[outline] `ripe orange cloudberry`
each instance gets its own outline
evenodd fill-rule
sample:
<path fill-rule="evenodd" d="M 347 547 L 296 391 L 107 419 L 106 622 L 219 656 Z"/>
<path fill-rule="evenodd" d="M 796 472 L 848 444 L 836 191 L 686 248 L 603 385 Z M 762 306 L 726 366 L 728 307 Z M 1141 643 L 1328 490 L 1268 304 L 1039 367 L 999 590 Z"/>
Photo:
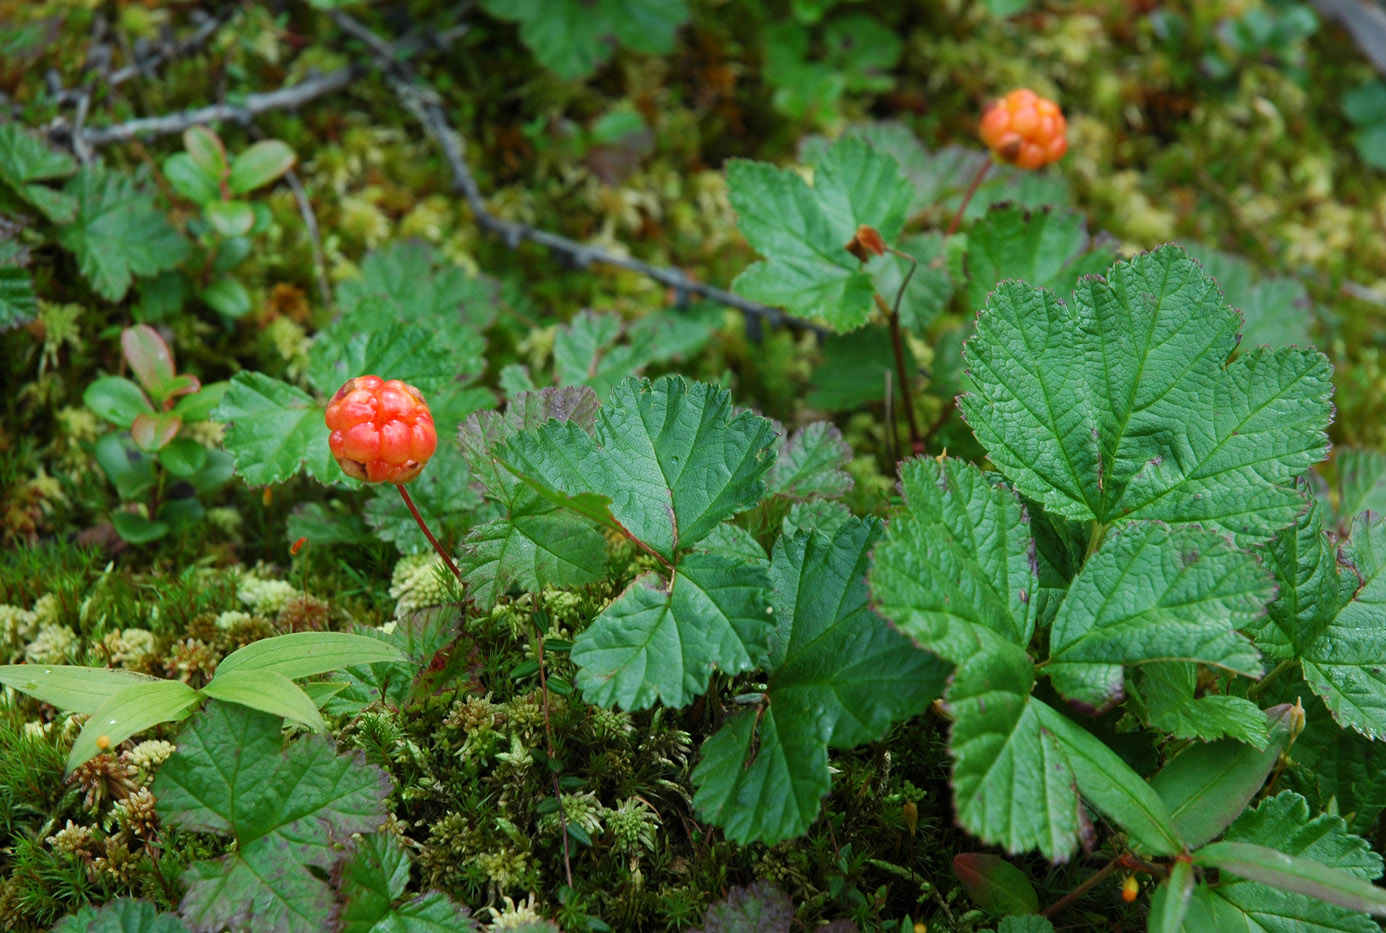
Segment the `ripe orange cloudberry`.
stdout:
<path fill-rule="evenodd" d="M 437 448 L 437 434 L 429 407 L 418 389 L 399 380 L 384 380 L 374 374 L 352 378 L 338 390 L 327 405 L 325 421 L 330 430 L 329 445 L 335 459 L 348 475 L 367 482 L 407 483 L 417 477 Z"/>
<path fill-rule="evenodd" d="M 1033 170 L 1056 161 L 1067 151 L 1066 121 L 1056 102 L 1038 96 L 1030 89 L 1018 89 L 988 103 L 979 126 L 980 137 L 999 159 L 1023 169 Z"/>

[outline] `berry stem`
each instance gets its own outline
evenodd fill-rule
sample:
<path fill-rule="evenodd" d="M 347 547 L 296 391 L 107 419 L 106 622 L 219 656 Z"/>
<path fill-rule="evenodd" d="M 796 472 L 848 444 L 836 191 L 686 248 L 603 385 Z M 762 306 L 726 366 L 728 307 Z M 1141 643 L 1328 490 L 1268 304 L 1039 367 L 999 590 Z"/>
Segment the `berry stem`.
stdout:
<path fill-rule="evenodd" d="M 1051 919 L 1075 902 L 1094 887 L 1117 870 L 1122 864 L 1122 856 L 1118 855 L 1074 889 L 1054 903 L 1040 912 L 1040 916 Z"/>
<path fill-rule="evenodd" d="M 912 455 L 922 454 L 924 450 L 923 436 L 920 430 L 914 407 L 903 349 L 903 338 L 899 321 L 898 311 L 890 308 L 879 295 L 874 296 L 880 310 L 886 315 L 890 330 L 897 379 L 899 384 L 899 391 L 908 424 Z"/>
<path fill-rule="evenodd" d="M 961 201 L 959 206 L 946 231 L 946 236 L 950 236 L 955 233 L 970 202 L 986 176 L 991 166 L 991 161 L 988 157 L 982 164 L 972 180 Z"/>
<path fill-rule="evenodd" d="M 426 523 L 420 514 L 403 484 L 395 484 L 414 519 L 434 549 L 457 580 L 461 583 L 462 577 L 459 570 L 451 558 L 431 532 Z"/>

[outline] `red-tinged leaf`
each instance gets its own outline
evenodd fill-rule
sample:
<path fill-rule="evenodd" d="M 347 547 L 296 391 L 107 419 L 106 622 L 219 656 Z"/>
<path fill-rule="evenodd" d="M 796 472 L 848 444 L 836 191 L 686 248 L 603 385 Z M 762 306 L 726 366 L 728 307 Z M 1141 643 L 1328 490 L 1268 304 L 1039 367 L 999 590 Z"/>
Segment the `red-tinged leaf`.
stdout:
<path fill-rule="evenodd" d="M 155 452 L 169 444 L 177 434 L 182 422 L 181 416 L 167 412 L 153 414 L 141 414 L 135 418 L 131 425 L 131 435 L 136 446 L 147 452 Z"/>
<path fill-rule="evenodd" d="M 1025 874 L 999 856 L 982 853 L 961 853 L 954 858 L 953 865 L 954 873 L 975 903 L 988 913 L 998 916 L 1010 914 L 1029 914 L 1038 911 L 1038 897 Z"/>

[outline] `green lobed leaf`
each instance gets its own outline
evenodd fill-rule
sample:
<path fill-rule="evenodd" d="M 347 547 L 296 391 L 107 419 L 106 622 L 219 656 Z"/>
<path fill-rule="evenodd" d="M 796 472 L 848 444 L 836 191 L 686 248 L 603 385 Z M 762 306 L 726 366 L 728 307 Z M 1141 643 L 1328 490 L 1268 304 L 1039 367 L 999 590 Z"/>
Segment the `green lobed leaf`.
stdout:
<path fill-rule="evenodd" d="M 235 849 L 219 859 L 194 862 L 182 877 L 187 888 L 179 912 L 195 930 L 272 929 L 292 933 L 315 933 L 328 928 L 334 901 L 331 887 L 308 869 L 327 872 L 343 857 L 340 847 L 355 833 L 375 832 L 385 820 L 390 781 L 384 773 L 365 762 L 360 753 L 339 756 L 328 738 L 310 735 L 283 746 L 280 717 L 213 700 L 181 733 L 178 750 L 161 767 L 152 788 L 158 802 L 157 811 L 168 826 L 232 836 Z M 238 751 L 232 760 L 226 757 L 228 747 Z"/>
<path fill-rule="evenodd" d="M 845 249 L 861 224 L 873 226 L 889 244 L 894 242 L 902 230 L 912 192 L 893 158 L 876 150 L 857 137 L 843 137 L 826 150 L 814 167 L 814 183 L 811 188 L 797 172 L 761 163 L 733 159 L 727 166 L 727 184 L 740 229 L 750 243 L 765 259 L 746 269 L 735 281 L 735 289 L 748 297 L 785 308 L 795 316 L 823 318 L 836 332 L 850 331 L 866 323 L 873 307 L 874 286 L 868 268 Z"/>
<path fill-rule="evenodd" d="M 676 30 L 688 18 L 689 10 L 684 0 L 504 0 L 483 0 L 482 7 L 489 15 L 519 24 L 520 40 L 542 64 L 552 70 L 561 78 L 569 80 L 585 77 L 609 59 L 617 42 L 643 52 L 662 54 L 671 51 Z"/>
<path fill-rule="evenodd" d="M 278 671 L 270 669 L 247 669 L 243 665 L 241 669 L 228 672 L 217 671 L 216 676 L 198 692 L 205 697 L 238 704 L 297 722 L 316 732 L 326 732 L 327 728 L 315 702 L 304 690 Z"/>
<path fill-rule="evenodd" d="M 513 583 L 530 592 L 539 592 L 547 586 L 566 587 L 584 585 L 602 579 L 606 572 L 606 543 L 601 533 L 588 522 L 543 502 L 536 502 L 512 508 L 508 515 L 474 526 L 463 542 L 456 561 L 467 586 L 468 597 L 481 609 L 489 610 Z"/>
<path fill-rule="evenodd" d="M 1036 849 L 1052 861 L 1065 861 L 1076 846 L 1080 825 L 1080 808 L 1074 772 L 1056 735 L 1042 727 L 1038 706 L 1029 696 L 1034 684 L 1033 664 L 1020 647 L 998 643 L 959 664 L 944 699 L 954 721 L 949 744 L 954 761 L 952 783 L 958 822 L 972 835 L 1016 854 Z"/>
<path fill-rule="evenodd" d="M 776 459 L 766 474 L 767 493 L 801 501 L 816 498 L 839 498 L 852 490 L 853 478 L 844 468 L 851 462 L 853 454 L 838 428 L 829 422 L 819 421 L 805 426 L 788 435 L 781 426 L 776 425 L 781 438 Z"/>
<path fill-rule="evenodd" d="M 27 252 L 13 242 L 0 241 L 0 332 L 32 320 L 38 309 L 37 297 L 34 291 L 32 279 L 26 268 L 28 261 Z"/>
<path fill-rule="evenodd" d="M 1242 543 L 1259 543 L 1293 520 L 1301 500 L 1286 484 L 1326 454 L 1331 367 L 1321 353 L 1296 348 L 1252 349 L 1227 362 L 1236 347 L 1240 317 L 1224 304 L 1215 284 L 1183 251 L 1171 245 L 1114 265 L 1106 278 L 1080 281 L 1070 307 L 1048 292 L 1015 282 L 998 285 L 964 351 L 975 389 L 960 398 L 961 409 L 993 461 L 1021 492 L 1063 517 L 1105 523 L 1151 517 L 1174 524 L 1197 523 L 1235 534 Z"/>
<path fill-rule="evenodd" d="M 1368 510 L 1386 514 L 1386 452 L 1353 448 L 1338 448 L 1335 461 L 1338 477 L 1338 526 L 1345 530 L 1355 515 Z"/>
<path fill-rule="evenodd" d="M 947 666 L 914 646 L 869 608 L 865 578 L 870 549 L 880 533 L 880 522 L 853 518 L 830 535 L 807 531 L 777 541 L 769 568 L 776 631 L 761 665 L 769 672 L 768 693 L 761 709 L 742 712 L 703 745 L 702 760 L 694 770 L 695 804 L 703 818 L 722 826 L 731 840 L 772 842 L 803 834 L 818 815 L 821 798 L 831 786 L 827 747 L 848 748 L 881 738 L 891 723 L 921 711 L 941 693 Z"/>
<path fill-rule="evenodd" d="M 554 333 L 553 356 L 556 382 L 560 385 L 587 385 L 601 398 L 607 397 L 618 383 L 629 376 L 639 375 L 648 366 L 678 357 L 688 357 L 706 342 L 711 332 L 709 325 L 688 312 L 650 314 L 628 324 L 617 314 L 583 311 Z"/>
<path fill-rule="evenodd" d="M 109 698 L 133 685 L 160 682 L 160 678 L 127 670 L 66 665 L 8 664 L 0 666 L 0 683 L 65 711 L 77 713 L 93 713 Z"/>
<path fill-rule="evenodd" d="M 920 645 L 951 661 L 962 661 L 998 639 L 1010 645 L 1026 645 L 1035 631 L 1038 581 L 1034 547 L 1024 506 L 1012 491 L 991 481 L 978 467 L 956 460 L 923 458 L 907 461 L 901 468 L 901 483 L 907 509 L 893 517 L 879 546 L 870 579 L 872 592 L 883 614 Z"/>
<path fill-rule="evenodd" d="M 264 485 L 281 482 L 295 475 L 303 466 L 314 479 L 328 485 L 343 482 L 343 475 L 329 449 L 323 406 L 297 388 L 256 371 L 242 371 L 235 375 L 226 394 L 213 412 L 213 419 L 228 423 L 224 446 L 232 456 L 237 470 L 249 485 Z"/>
<path fill-rule="evenodd" d="M 188 929 L 175 913 L 160 913 L 158 908 L 150 902 L 126 897 L 120 897 L 108 901 L 97 908 L 89 905 L 59 921 L 52 929 L 52 933 L 187 933 Z"/>
<path fill-rule="evenodd" d="M 76 256 L 82 274 L 98 294 L 111 302 L 124 298 L 135 276 L 151 276 L 180 264 L 188 253 L 188 244 L 170 224 L 164 211 L 156 207 L 152 197 L 142 192 L 129 176 L 95 163 L 80 169 L 68 182 L 63 190 L 77 202 L 77 212 L 72 222 L 60 228 L 57 235 L 58 243 Z"/>
<path fill-rule="evenodd" d="M 1218 281 L 1228 304 L 1240 310 L 1245 320 L 1241 341 L 1244 346 L 1268 345 L 1273 347 L 1289 344 L 1307 346 L 1312 344 L 1313 305 L 1303 282 L 1289 277 L 1262 278 L 1242 257 L 1210 249 L 1196 248 L 1190 254 L 1200 261 L 1207 273 Z"/>
<path fill-rule="evenodd" d="M 164 722 L 182 720 L 201 699 L 195 691 L 182 681 L 157 679 L 150 682 L 134 684 L 108 696 L 92 713 L 75 740 L 67 761 L 66 774 L 107 749 L 115 747 L 129 737 Z"/>
<path fill-rule="evenodd" d="M 452 341 L 456 331 L 474 333 L 488 326 L 495 319 L 496 307 L 500 302 L 498 285 L 493 280 L 480 276 L 472 276 L 462 267 L 450 262 L 429 244 L 417 240 L 395 241 L 366 255 L 360 266 L 361 278 L 343 280 L 336 288 L 336 298 L 345 316 L 360 314 L 377 318 L 379 323 L 396 319 L 410 321 L 437 331 L 443 341 Z"/>
<path fill-rule="evenodd" d="M 41 183 L 65 177 L 77 171 L 77 163 L 69 154 L 50 149 L 39 137 L 27 131 L 15 121 L 0 125 L 0 183 L 20 199 L 39 211 L 50 221 L 60 224 L 71 222 L 77 210 L 77 202 L 70 193 L 59 191 Z"/>
<path fill-rule="evenodd" d="M 1263 748 L 1258 749 L 1231 739 L 1190 746 L 1169 760 L 1151 779 L 1150 784 L 1168 806 L 1177 832 L 1190 848 L 1200 846 L 1218 837 L 1244 810 L 1265 782 L 1272 769 L 1304 724 L 1303 710 L 1288 703 L 1266 710 L 1265 715 L 1270 722 L 1269 740 Z"/>
<path fill-rule="evenodd" d="M 968 230 L 964 261 L 967 277 L 967 297 L 973 309 L 983 309 L 990 292 L 1002 281 L 1016 279 L 1063 294 L 1070 292 L 1082 276 L 1105 272 L 1114 258 L 1111 248 L 1095 248 L 1087 232 L 1084 215 L 1076 211 L 1047 206 L 1033 210 L 1011 205 L 999 205 L 992 208 Z"/>
<path fill-rule="evenodd" d="M 1386 517 L 1364 512 L 1353 521 L 1347 541 L 1341 543 L 1340 553 L 1343 565 L 1334 568 L 1338 584 L 1337 608 L 1315 614 L 1319 635 L 1301 651 L 1300 659 L 1305 680 L 1325 702 L 1339 723 L 1374 739 L 1386 738 L 1386 673 L 1380 662 L 1386 655 L 1386 630 L 1379 624 L 1386 610 Z"/>
<path fill-rule="evenodd" d="M 328 631 L 324 632 L 297 632 L 258 640 L 227 655 L 218 665 L 213 679 L 238 671 L 256 672 L 271 671 L 293 680 L 341 669 L 349 665 L 397 661 L 405 659 L 399 650 L 368 636 Z"/>
<path fill-rule="evenodd" d="M 1098 713 L 1124 699 L 1123 664 L 1176 660 L 1195 661 L 1255 677 L 1262 673 L 1258 652 L 1235 630 L 1258 618 L 1274 591 L 1272 581 L 1250 553 L 1234 549 L 1222 536 L 1193 527 L 1172 528 L 1160 522 L 1137 522 L 1112 531 L 1079 571 L 1059 609 L 1050 631 L 1050 653 L 1046 670 L 1054 686 L 1073 706 Z"/>
<path fill-rule="evenodd" d="M 570 656 L 579 669 L 575 682 L 588 702 L 632 710 L 648 708 L 658 700 L 667 707 L 680 708 L 705 691 L 714 667 L 730 675 L 752 669 L 764 654 L 776 623 L 766 602 L 768 572 L 766 567 L 716 555 L 694 553 L 682 557 L 669 583 L 650 573 L 639 577 L 576 638 Z"/>
<path fill-rule="evenodd" d="M 1272 933 L 1318 933 L 1323 930 L 1347 933 L 1372 933 L 1380 928 L 1366 915 L 1281 887 L 1228 877 L 1215 886 L 1199 885 L 1191 901 L 1185 929 L 1247 929 Z M 1229 828 L 1224 841 L 1266 847 L 1334 869 L 1365 882 L 1381 876 L 1382 861 L 1365 840 L 1348 834 L 1343 819 L 1325 813 L 1312 817 L 1304 797 L 1284 791 L 1244 812 Z"/>
<path fill-rule="evenodd" d="M 1262 552 L 1263 560 L 1274 576 L 1279 591 L 1270 603 L 1265 621 L 1248 628 L 1258 646 L 1266 656 L 1277 660 L 1302 656 L 1324 632 L 1340 605 L 1342 584 L 1337 558 L 1337 550 L 1323 531 L 1319 504 L 1311 500 L 1298 515 L 1294 524 L 1282 529 Z"/>
<path fill-rule="evenodd" d="M 1055 929 L 1051 921 L 1046 917 L 1035 914 L 1028 915 L 1004 917 L 1000 921 L 997 928 L 997 933 L 1054 933 Z"/>
<path fill-rule="evenodd" d="M 702 929 L 694 933 L 788 933 L 794 918 L 794 907 L 788 896 L 769 881 L 759 880 L 748 886 L 733 888 L 726 897 L 709 905 L 704 916 Z"/>
<path fill-rule="evenodd" d="M 420 389 L 426 396 L 438 392 L 453 382 L 457 369 L 445 348 L 439 344 L 431 330 L 417 325 L 400 321 L 387 322 L 377 329 L 364 330 L 356 318 L 344 318 L 322 330 L 309 349 L 309 382 L 321 393 L 330 396 L 349 379 L 365 373 L 375 373 L 386 379 L 399 379 Z"/>
<path fill-rule="evenodd" d="M 729 521 L 719 525 L 695 546 L 695 552 L 719 554 L 736 559 L 750 562 L 765 563 L 768 559 L 764 549 L 754 535 L 745 529 Z"/>
<path fill-rule="evenodd" d="M 1259 707 L 1247 699 L 1233 695 L 1212 693 L 1196 697 L 1197 665 L 1192 662 L 1150 662 L 1140 666 L 1135 692 L 1136 699 L 1144 706 L 1149 724 L 1179 739 L 1199 739 L 1206 741 L 1227 737 L 1258 749 L 1265 747 L 1268 740 L 1266 719 Z"/>
<path fill-rule="evenodd" d="M 388 833 L 371 833 L 362 836 L 354 852 L 337 869 L 339 905 L 335 914 L 333 928 L 341 933 L 470 933 L 477 929 L 467 908 L 455 905 L 444 895 L 435 890 L 407 900 L 405 894 L 410 878 L 410 859 L 398 839 Z"/>
<path fill-rule="evenodd" d="M 679 548 L 691 546 L 731 515 L 755 505 L 765 493 L 763 476 L 773 462 L 771 422 L 747 412 L 733 412 L 729 391 L 706 383 L 687 383 L 682 377 L 670 376 L 654 381 L 629 379 L 618 385 L 598 415 L 592 436 L 571 422 L 546 423 L 535 431 L 515 434 L 498 455 L 507 468 L 546 498 L 611 526 L 617 526 L 670 560 Z M 609 520 L 596 496 L 609 501 Z"/>
<path fill-rule="evenodd" d="M 507 402 L 504 412 L 482 411 L 472 415 L 458 428 L 458 441 L 472 474 L 484 487 L 490 497 L 507 504 L 514 502 L 522 483 L 494 457 L 494 449 L 520 432 L 535 429 L 549 421 L 573 422 L 587 432 L 593 431 L 599 402 L 594 392 L 587 386 L 551 387 L 519 393 Z"/>

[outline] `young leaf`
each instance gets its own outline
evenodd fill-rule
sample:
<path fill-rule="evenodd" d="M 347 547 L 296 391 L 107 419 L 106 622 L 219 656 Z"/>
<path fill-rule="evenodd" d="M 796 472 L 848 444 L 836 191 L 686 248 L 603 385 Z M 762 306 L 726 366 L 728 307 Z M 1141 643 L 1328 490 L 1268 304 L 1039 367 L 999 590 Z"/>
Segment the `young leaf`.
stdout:
<path fill-rule="evenodd" d="M 567 81 L 585 77 L 609 59 L 617 42 L 638 51 L 661 54 L 671 51 L 676 30 L 689 16 L 685 0 L 520 0 L 483 0 L 483 8 L 492 16 L 519 24 L 520 39 L 542 64 Z"/>
<path fill-rule="evenodd" d="M 1054 686 L 1072 705 L 1090 711 L 1103 711 L 1124 698 L 1123 664 L 1170 660 L 1191 660 L 1254 676 L 1262 673 L 1257 651 L 1235 630 L 1258 617 L 1274 591 L 1271 580 L 1251 554 L 1232 548 L 1222 536 L 1193 527 L 1172 528 L 1160 522 L 1138 522 L 1112 531 L 1081 569 L 1060 606 L 1051 629 L 1048 673 Z"/>
<path fill-rule="evenodd" d="M 399 650 L 376 639 L 361 635 L 330 632 L 297 632 L 258 640 L 227 655 L 218 665 L 213 680 L 236 671 L 258 672 L 271 671 L 293 680 L 341 669 L 347 666 L 380 662 L 399 661 L 405 659 Z"/>
<path fill-rule="evenodd" d="M 227 672 L 218 671 L 211 681 L 198 692 L 205 697 L 243 705 L 253 709 L 295 721 L 316 732 L 327 732 L 327 727 L 313 700 L 294 682 L 275 670 L 244 669 Z"/>
<path fill-rule="evenodd" d="M 1264 748 L 1257 749 L 1230 739 L 1187 748 L 1164 765 L 1151 779 L 1151 785 L 1169 807 L 1177 832 L 1190 847 L 1200 846 L 1214 839 L 1239 816 L 1262 786 L 1280 756 L 1303 727 L 1305 714 L 1301 708 L 1286 703 L 1266 711 L 1270 724 L 1270 739 Z"/>
<path fill-rule="evenodd" d="M 151 196 L 141 192 L 130 177 L 96 163 L 83 168 L 68 181 L 65 190 L 78 203 L 74 220 L 60 229 L 57 235 L 59 244 L 76 255 L 82 274 L 98 294 L 110 301 L 120 301 L 129 289 L 134 276 L 150 276 L 179 264 L 187 256 L 188 244 L 170 224 L 164 212 L 156 207 Z"/>
<path fill-rule="evenodd" d="M 1025 509 L 1013 491 L 991 481 L 979 468 L 956 460 L 924 459 L 909 460 L 901 467 L 901 484 L 908 507 L 890 521 L 871 573 L 871 588 L 883 614 L 923 647 L 955 662 L 974 656 L 988 635 L 1013 645 L 1028 645 L 1036 624 L 1037 567 Z"/>
<path fill-rule="evenodd" d="M 752 246 L 766 259 L 749 267 L 734 282 L 737 290 L 748 297 L 786 308 L 790 313 L 804 317 L 822 317 L 836 332 L 850 331 L 866 323 L 873 306 L 874 285 L 866 267 L 845 248 L 861 224 L 874 227 L 888 244 L 896 241 L 902 228 L 913 191 L 893 159 L 854 137 L 842 137 L 827 150 L 815 165 L 814 184 L 811 188 L 798 173 L 763 163 L 735 160 L 727 165 L 727 182 L 740 229 Z"/>
<path fill-rule="evenodd" d="M 294 933 L 315 933 L 328 928 L 334 902 L 330 886 L 318 877 L 335 866 L 352 834 L 375 832 L 386 818 L 385 801 L 392 787 L 386 774 L 365 762 L 360 753 L 339 756 L 330 740 L 320 736 L 303 737 L 283 747 L 280 717 L 213 700 L 181 733 L 178 750 L 160 769 L 152 788 L 160 815 L 169 825 L 234 837 L 234 850 L 217 860 L 194 862 L 182 877 L 187 889 L 179 911 L 195 930 L 271 929 Z M 227 748 L 237 749 L 234 767 L 227 767 Z"/>
<path fill-rule="evenodd" d="M 953 872 L 974 902 L 990 915 L 1017 914 L 1032 914 L 1038 911 L 1038 897 L 1025 873 L 997 855 L 968 852 L 956 855 L 953 860 Z"/>
<path fill-rule="evenodd" d="M 339 905 L 334 916 L 334 928 L 346 933 L 473 933 L 477 928 L 467 908 L 456 905 L 441 893 L 434 891 L 405 900 L 410 878 L 410 859 L 398 839 L 388 833 L 371 833 L 361 837 L 355 851 L 337 868 Z"/>
<path fill-rule="evenodd" d="M 203 212 L 209 224 L 220 236 L 229 238 L 243 236 L 249 233 L 254 224 L 255 216 L 251 205 L 242 201 L 234 201 L 212 200 L 203 205 Z"/>
<path fill-rule="evenodd" d="M 169 385 L 177 374 L 171 350 L 157 331 L 146 325 L 138 324 L 121 331 L 121 344 L 124 355 L 137 379 L 146 391 L 155 399 L 161 402 L 169 396 Z"/>
<path fill-rule="evenodd" d="M 1060 516 L 1103 523 L 1153 517 L 1174 524 L 1197 523 L 1227 531 L 1249 543 L 1263 541 L 1290 522 L 1301 507 L 1299 496 L 1284 485 L 1326 454 L 1331 367 L 1321 353 L 1295 348 L 1251 349 L 1230 362 L 1241 318 L 1223 303 L 1215 282 L 1177 247 L 1165 247 L 1112 266 L 1107 278 L 1080 281 L 1070 308 L 1051 293 L 1013 282 L 997 286 L 964 352 L 975 390 L 961 397 L 961 409 L 994 462 L 1020 490 Z"/>
<path fill-rule="evenodd" d="M 282 141 L 274 139 L 259 140 L 237 155 L 231 163 L 228 180 L 228 187 L 233 194 L 245 194 L 272 182 L 288 172 L 294 165 L 296 157 L 292 149 Z"/>
<path fill-rule="evenodd" d="M 116 376 L 100 377 L 89 385 L 83 395 L 83 402 L 100 417 L 120 427 L 128 429 L 139 415 L 154 412 L 152 404 L 142 390 L 131 380 Z"/>
<path fill-rule="evenodd" d="M 219 183 L 229 170 L 226 152 L 224 144 L 215 131 L 206 126 L 193 126 L 184 131 L 182 140 L 188 157 L 201 173 Z"/>
<path fill-rule="evenodd" d="M 236 373 L 226 394 L 213 413 L 216 420 L 228 423 L 225 446 L 234 459 L 236 468 L 250 486 L 281 482 L 296 474 L 306 465 L 309 475 L 320 482 L 330 485 L 343 482 L 343 475 L 330 451 L 322 406 L 299 389 L 259 372 L 249 370 Z"/>
<path fill-rule="evenodd" d="M 657 699 L 668 707 L 681 707 L 706 690 L 713 667 L 731 675 L 751 669 L 764 654 L 776 624 L 765 601 L 768 579 L 765 567 L 715 555 L 694 553 L 681 558 L 668 585 L 655 574 L 641 575 L 576 638 L 570 657 L 579 670 L 575 681 L 589 703 L 635 710 L 651 707 Z"/>
<path fill-rule="evenodd" d="M 1151 899 L 1151 910 L 1147 929 L 1149 933 L 1181 933 L 1185 929 L 1184 922 L 1195 887 L 1196 880 L 1190 862 L 1184 859 L 1178 859 L 1171 866 L 1168 877 L 1156 890 Z"/>
<path fill-rule="evenodd" d="M 816 498 L 838 498 L 852 490 L 853 479 L 844 469 L 852 460 L 852 451 L 839 430 L 829 422 L 814 422 L 787 436 L 781 425 L 777 426 L 781 439 L 777 457 L 766 475 L 767 493 L 801 501 Z"/>
<path fill-rule="evenodd" d="M 771 422 L 747 412 L 733 412 L 730 392 L 706 383 L 688 383 L 676 375 L 653 381 L 629 379 L 619 385 L 599 413 L 593 436 L 571 423 L 551 423 L 513 437 L 499 455 L 509 470 L 548 498 L 595 518 L 603 517 L 580 502 L 569 502 L 564 497 L 596 496 L 610 499 L 610 516 L 620 527 L 669 560 L 680 547 L 689 547 L 734 513 L 752 507 L 765 494 L 763 476 L 773 462 Z"/>
<path fill-rule="evenodd" d="M 1225 841 L 1206 846 L 1193 855 L 1195 863 L 1289 892 L 1302 894 L 1351 911 L 1363 911 L 1379 917 L 1386 917 L 1386 892 L 1372 884 L 1308 859 L 1287 855 L 1267 846 Z"/>
<path fill-rule="evenodd" d="M 60 224 L 71 222 L 77 210 L 77 202 L 70 193 L 57 190 L 40 183 L 70 175 L 77 170 L 77 163 L 70 155 L 49 149 L 45 143 L 15 122 L 0 125 L 0 184 L 12 191 L 19 199 L 38 210 L 50 221 Z"/>
<path fill-rule="evenodd" d="M 0 666 L 0 683 L 65 711 L 77 713 L 93 713 L 104 702 L 114 695 L 133 685 L 161 682 L 160 678 L 127 670 L 64 665 L 9 664 Z"/>
<path fill-rule="evenodd" d="M 1268 742 L 1266 718 L 1260 708 L 1245 698 L 1223 694 L 1196 696 L 1197 665 L 1192 662 L 1171 661 L 1142 664 L 1134 693 L 1145 709 L 1149 723 L 1179 739 L 1199 739 L 1206 741 L 1228 737 L 1257 749 L 1264 748 Z"/>
<path fill-rule="evenodd" d="M 650 314 L 627 325 L 619 315 L 582 311 L 567 326 L 558 328 L 554 336 L 553 357 L 556 380 L 559 385 L 587 385 L 599 396 L 604 399 L 622 379 L 641 373 L 649 365 L 694 353 L 707 339 L 711 331 L 707 324 L 691 316 L 688 312 Z"/>
<path fill-rule="evenodd" d="M 891 723 L 921 711 L 941 693 L 947 666 L 918 649 L 870 610 L 864 578 L 871 548 L 880 533 L 880 522 L 853 518 L 831 536 L 809 531 L 778 540 L 769 567 L 776 631 L 761 665 L 769 672 L 769 689 L 762 709 L 742 712 L 705 743 L 693 780 L 698 789 L 693 802 L 703 817 L 722 826 L 730 840 L 771 842 L 803 834 L 818 814 L 821 798 L 832 785 L 827 763 L 827 747 L 848 748 L 881 738 Z"/>
<path fill-rule="evenodd" d="M 135 684 L 109 696 L 94 710 L 75 740 L 67 761 L 66 774 L 105 750 L 115 746 L 129 737 L 161 723 L 185 718 L 190 708 L 201 700 L 196 691 L 180 680 L 157 680 Z"/>
<path fill-rule="evenodd" d="M 1018 279 L 1037 287 L 1048 288 L 1062 295 L 1071 292 L 1083 275 L 1105 272 L 1113 258 L 1111 249 L 1094 249 L 1083 215 L 1075 211 L 1045 207 L 1033 211 L 1010 205 L 993 206 L 983 218 L 969 229 L 964 262 L 968 278 L 967 297 L 973 309 L 983 309 L 989 293 L 1003 280 Z"/>

